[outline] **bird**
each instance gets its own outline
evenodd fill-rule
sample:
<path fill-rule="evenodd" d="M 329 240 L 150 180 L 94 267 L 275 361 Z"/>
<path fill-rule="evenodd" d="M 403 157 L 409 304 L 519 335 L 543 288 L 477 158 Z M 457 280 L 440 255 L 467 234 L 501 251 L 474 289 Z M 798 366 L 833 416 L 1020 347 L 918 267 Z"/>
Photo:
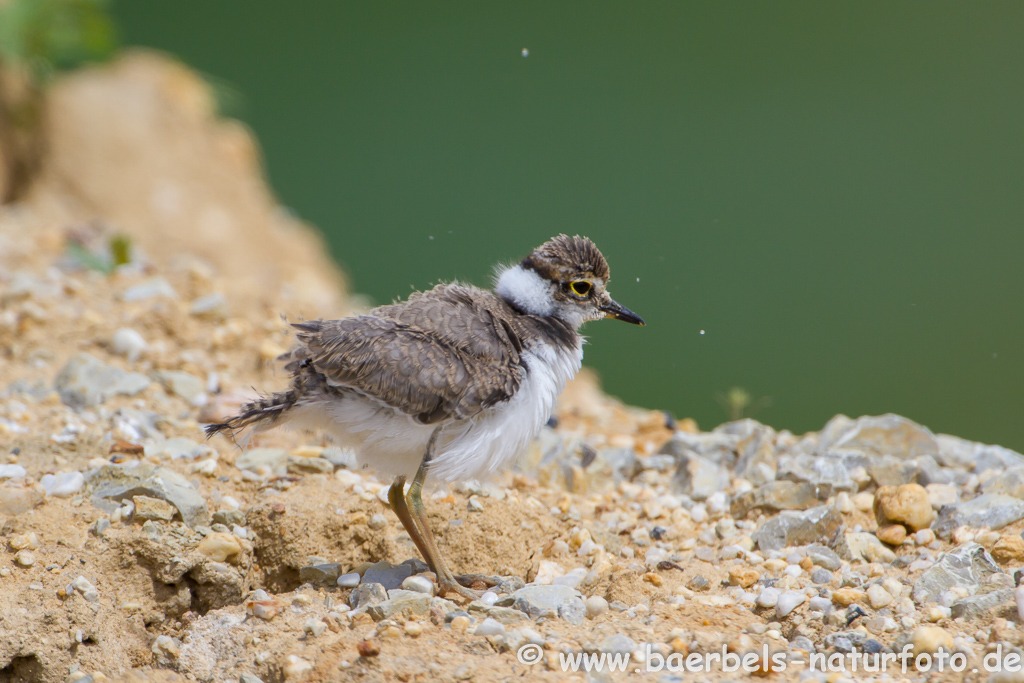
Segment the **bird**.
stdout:
<path fill-rule="evenodd" d="M 644 319 L 611 298 L 607 288 L 610 272 L 605 258 L 590 238 L 561 234 L 540 245 L 519 263 L 497 268 L 493 291 L 453 281 L 411 295 L 405 300 L 374 308 L 367 313 L 334 320 L 312 320 L 294 323 L 296 346 L 280 358 L 292 378 L 289 388 L 246 404 L 231 419 L 205 427 L 208 438 L 220 432 L 243 444 L 254 434 L 280 426 L 322 432 L 355 451 L 360 465 L 394 477 L 388 493 L 389 503 L 436 578 L 438 594 L 480 595 L 465 585 L 479 575 L 454 576 L 443 559 L 430 528 L 421 494 L 427 477 L 449 483 L 483 479 L 509 467 L 548 422 L 558 395 L 582 365 L 584 339 L 578 331 L 585 322 L 608 318 L 643 326 Z"/>

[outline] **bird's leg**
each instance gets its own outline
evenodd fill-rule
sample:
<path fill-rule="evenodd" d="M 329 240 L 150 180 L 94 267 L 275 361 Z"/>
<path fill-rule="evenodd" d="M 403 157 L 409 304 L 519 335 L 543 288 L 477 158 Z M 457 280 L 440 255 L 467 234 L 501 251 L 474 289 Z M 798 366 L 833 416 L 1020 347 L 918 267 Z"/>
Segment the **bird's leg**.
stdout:
<path fill-rule="evenodd" d="M 431 561 L 426 544 L 415 520 L 409 509 L 404 490 L 406 479 L 404 475 L 396 477 L 388 492 L 388 498 L 392 508 L 420 552 L 426 560 L 431 570 L 437 574 L 436 568 Z"/>
<path fill-rule="evenodd" d="M 470 599 L 480 598 L 481 593 L 462 586 L 455 578 L 447 567 L 439 551 L 431 531 L 426 515 L 426 511 L 421 497 L 422 487 L 427 476 L 428 466 L 433 454 L 433 450 L 440 427 L 432 433 L 420 466 L 412 482 L 408 496 L 408 501 L 412 511 L 419 523 L 424 546 L 420 548 L 426 561 L 437 577 L 438 591 L 442 596 L 449 592 L 455 592 Z"/>

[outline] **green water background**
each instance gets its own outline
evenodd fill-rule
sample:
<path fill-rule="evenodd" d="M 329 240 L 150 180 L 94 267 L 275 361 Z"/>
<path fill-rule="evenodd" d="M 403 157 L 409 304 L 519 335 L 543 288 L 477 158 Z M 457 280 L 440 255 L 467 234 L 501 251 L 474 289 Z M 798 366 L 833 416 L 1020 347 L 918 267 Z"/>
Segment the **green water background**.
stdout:
<path fill-rule="evenodd" d="M 614 297 L 648 319 L 646 329 L 609 321 L 589 325 L 585 364 L 598 369 L 609 392 L 633 404 L 666 409 L 710 428 L 727 417 L 715 397 L 736 385 L 772 402 L 754 416 L 780 429 L 818 430 L 830 416 L 898 412 L 944 432 L 1024 450 L 1024 316 L 1024 2 L 433 2 L 302 2 L 177 0 L 166 3 L 120 1 L 113 6 L 123 42 L 162 48 L 237 90 L 226 109 L 252 126 L 263 147 L 270 180 L 282 203 L 323 230 L 355 289 L 382 303 L 451 277 L 488 285 L 494 262 L 516 260 L 556 232 L 588 234 L 610 260 Z"/>

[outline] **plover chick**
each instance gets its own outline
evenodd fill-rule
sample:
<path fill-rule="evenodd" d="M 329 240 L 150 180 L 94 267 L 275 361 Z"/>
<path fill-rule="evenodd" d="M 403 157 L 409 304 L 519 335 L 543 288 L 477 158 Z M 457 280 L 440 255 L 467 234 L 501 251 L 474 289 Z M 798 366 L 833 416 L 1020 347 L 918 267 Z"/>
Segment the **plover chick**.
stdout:
<path fill-rule="evenodd" d="M 468 597 L 478 596 L 454 578 L 440 554 L 427 520 L 420 492 L 428 476 L 448 482 L 484 478 L 509 466 L 549 419 L 558 394 L 581 367 L 583 339 L 577 330 L 585 322 L 608 317 L 643 326 L 641 318 L 612 299 L 607 290 L 610 268 L 591 239 L 561 235 L 541 245 L 517 265 L 499 270 L 493 292 L 458 283 L 441 284 L 428 291 L 415 293 L 405 301 L 375 308 L 366 314 L 337 320 L 319 320 L 296 323 L 298 346 L 282 357 L 293 376 L 290 388 L 244 406 L 240 413 L 224 422 L 207 426 L 208 436 L 224 431 L 237 438 L 283 425 L 321 431 L 356 451 L 360 464 L 394 476 L 388 497 L 393 509 L 435 575 L 441 595 L 453 591 Z"/>

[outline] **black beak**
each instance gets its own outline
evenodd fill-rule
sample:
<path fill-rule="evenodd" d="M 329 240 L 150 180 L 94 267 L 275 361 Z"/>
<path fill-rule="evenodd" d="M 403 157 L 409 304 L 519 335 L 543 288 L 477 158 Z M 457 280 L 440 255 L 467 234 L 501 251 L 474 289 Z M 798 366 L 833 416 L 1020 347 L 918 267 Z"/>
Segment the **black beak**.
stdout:
<path fill-rule="evenodd" d="M 599 306 L 599 310 L 605 313 L 606 317 L 615 319 L 642 326 L 645 324 L 642 318 L 625 307 L 609 298 L 608 302 Z"/>

